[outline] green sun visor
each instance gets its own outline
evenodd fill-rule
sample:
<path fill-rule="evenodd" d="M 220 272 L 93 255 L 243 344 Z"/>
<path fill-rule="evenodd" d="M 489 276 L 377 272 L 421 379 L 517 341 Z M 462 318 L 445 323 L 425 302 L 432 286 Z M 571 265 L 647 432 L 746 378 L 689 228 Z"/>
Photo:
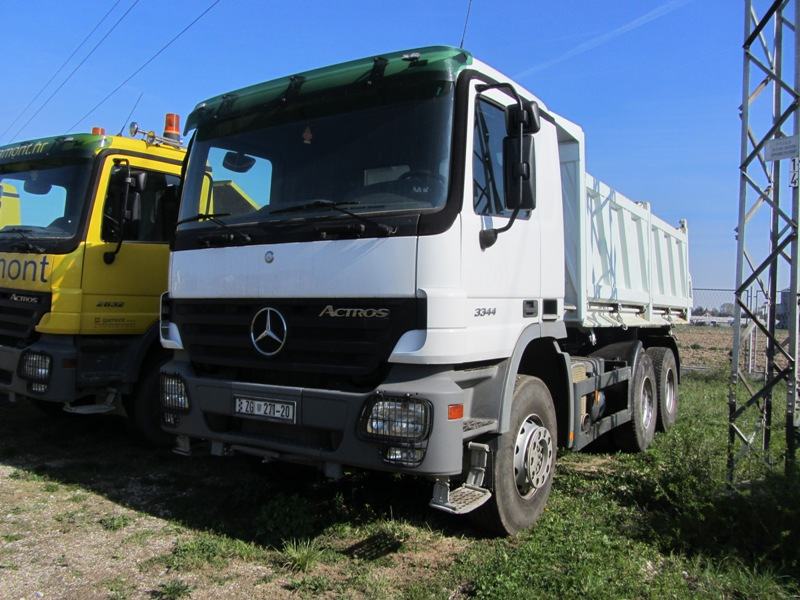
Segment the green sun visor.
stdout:
<path fill-rule="evenodd" d="M 298 97 L 321 93 L 331 89 L 374 85 L 383 80 L 401 81 L 406 78 L 415 78 L 422 74 L 444 81 L 455 81 L 460 71 L 472 63 L 472 55 L 461 49 L 444 46 L 437 46 L 390 53 L 343 63 L 309 71 L 247 87 L 211 98 L 197 105 L 186 121 L 185 133 L 195 128 L 241 116 L 245 114 L 271 110 Z"/>
<path fill-rule="evenodd" d="M 51 158 L 90 158 L 107 143 L 104 136 L 88 134 L 71 134 L 67 135 L 25 141 L 0 147 L 0 165 L 22 162 L 27 162 Z"/>

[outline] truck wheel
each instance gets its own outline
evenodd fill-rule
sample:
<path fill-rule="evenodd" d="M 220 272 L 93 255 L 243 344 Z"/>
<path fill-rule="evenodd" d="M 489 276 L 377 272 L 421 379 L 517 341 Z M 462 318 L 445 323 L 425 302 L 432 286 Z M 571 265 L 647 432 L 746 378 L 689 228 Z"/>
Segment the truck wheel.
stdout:
<path fill-rule="evenodd" d="M 167 446 L 171 444 L 172 437 L 161 429 L 161 423 L 159 389 L 160 362 L 145 368 L 142 372 L 143 377 L 137 386 L 134 394 L 127 406 L 129 423 L 136 435 L 140 437 L 149 444 L 155 446 Z"/>
<path fill-rule="evenodd" d="M 517 376 L 511 412 L 511 425 L 509 431 L 495 438 L 490 444 L 493 457 L 494 488 L 492 498 L 472 514 L 479 525 L 493 534 L 502 535 L 513 535 L 532 526 L 543 511 L 550 492 L 555 467 L 557 431 L 556 417 L 551 394 L 546 386 L 540 379 L 529 376 Z"/>
<path fill-rule="evenodd" d="M 652 347 L 646 350 L 653 363 L 657 385 L 658 410 L 656 427 L 658 431 L 668 431 L 676 421 L 678 409 L 678 382 L 677 365 L 673 351 L 665 347 Z"/>
<path fill-rule="evenodd" d="M 641 452 L 647 449 L 654 437 L 656 421 L 657 393 L 656 375 L 651 358 L 646 352 L 640 351 L 635 362 L 634 373 L 629 385 L 628 406 L 631 413 L 631 420 L 613 430 L 613 439 L 618 448 L 627 452 Z"/>

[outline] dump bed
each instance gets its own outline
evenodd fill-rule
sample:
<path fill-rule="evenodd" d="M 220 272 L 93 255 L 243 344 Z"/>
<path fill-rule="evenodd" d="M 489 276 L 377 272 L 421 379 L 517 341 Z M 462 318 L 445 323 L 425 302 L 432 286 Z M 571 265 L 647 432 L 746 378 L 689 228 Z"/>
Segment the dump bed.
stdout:
<path fill-rule="evenodd" d="M 691 306 L 691 282 L 688 267 L 688 233 L 685 220 L 675 227 L 654 216 L 647 202 L 634 202 L 587 173 L 585 167 L 583 132 L 574 124 L 558 117 L 565 242 L 565 289 L 566 321 L 588 327 L 629 326 L 659 326 L 688 322 Z"/>

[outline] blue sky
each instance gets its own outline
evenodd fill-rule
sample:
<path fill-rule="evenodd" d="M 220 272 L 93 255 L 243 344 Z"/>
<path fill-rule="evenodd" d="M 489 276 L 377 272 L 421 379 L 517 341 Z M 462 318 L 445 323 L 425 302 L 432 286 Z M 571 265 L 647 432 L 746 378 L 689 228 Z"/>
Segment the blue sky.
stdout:
<path fill-rule="evenodd" d="M 742 3 L 737 0 L 566 0 L 551 2 L 474 0 L 464 46 L 487 63 L 514 77 L 544 100 L 549 107 L 585 128 L 589 171 L 633 199 L 650 201 L 657 215 L 673 223 L 688 218 L 691 238 L 691 267 L 695 287 L 733 287 L 735 247 L 733 232 L 737 217 L 739 124 L 737 110 L 741 94 Z M 132 118 L 149 128 L 161 128 L 164 112 L 175 111 L 185 117 L 198 100 L 253 83 L 315 67 L 392 50 L 437 44 L 459 44 L 467 1 L 309 1 L 223 0 L 199 22 L 76 129 L 85 130 L 96 124 L 117 132 L 140 93 L 144 94 Z M 30 124 L 16 138 L 25 139 L 64 132 L 209 4 L 211 0 L 140 0 L 120 24 Z M 6 54 L 0 98 L 0 128 L 2 132 L 114 2 L 110 0 L 2 0 L 0 10 Z M 6 144 L 19 127 L 135 0 L 123 0 L 39 100 L 0 141 Z"/>

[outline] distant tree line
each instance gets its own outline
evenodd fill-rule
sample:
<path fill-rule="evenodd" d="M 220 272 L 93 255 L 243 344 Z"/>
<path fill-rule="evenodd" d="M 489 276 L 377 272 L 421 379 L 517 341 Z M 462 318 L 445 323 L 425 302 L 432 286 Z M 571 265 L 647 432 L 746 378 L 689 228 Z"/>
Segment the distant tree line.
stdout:
<path fill-rule="evenodd" d="M 718 308 L 711 308 L 700 306 L 699 305 L 693 308 L 691 312 L 692 316 L 702 316 L 725 317 L 734 317 L 734 303 L 724 303 Z"/>

